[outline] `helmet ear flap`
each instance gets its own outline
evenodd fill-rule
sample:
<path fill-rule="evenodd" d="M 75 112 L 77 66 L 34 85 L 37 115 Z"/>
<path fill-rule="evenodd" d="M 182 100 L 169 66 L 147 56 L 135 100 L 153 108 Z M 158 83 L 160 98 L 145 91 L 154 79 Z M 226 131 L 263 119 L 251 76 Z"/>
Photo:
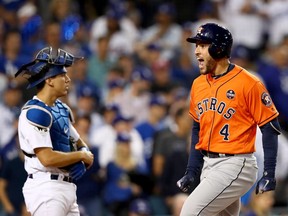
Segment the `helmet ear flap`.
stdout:
<path fill-rule="evenodd" d="M 208 51 L 210 55 L 213 59 L 218 59 L 222 58 L 226 56 L 226 52 L 225 51 L 222 47 L 218 46 L 214 43 L 211 43 L 208 49 Z"/>

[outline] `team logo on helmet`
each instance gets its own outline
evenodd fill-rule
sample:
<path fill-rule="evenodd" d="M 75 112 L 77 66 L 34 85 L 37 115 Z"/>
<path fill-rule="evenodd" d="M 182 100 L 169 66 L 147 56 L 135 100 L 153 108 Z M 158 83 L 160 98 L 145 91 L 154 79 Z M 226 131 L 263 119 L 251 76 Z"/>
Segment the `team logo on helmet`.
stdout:
<path fill-rule="evenodd" d="M 272 100 L 270 96 L 267 92 L 263 92 L 261 96 L 261 100 L 264 105 L 268 107 L 272 105 Z"/>
<path fill-rule="evenodd" d="M 197 30 L 197 34 L 201 34 L 203 30 L 203 27 L 201 25 Z"/>
<path fill-rule="evenodd" d="M 227 98 L 232 100 L 233 98 L 234 100 L 235 94 L 234 90 L 228 90 L 226 94 Z"/>

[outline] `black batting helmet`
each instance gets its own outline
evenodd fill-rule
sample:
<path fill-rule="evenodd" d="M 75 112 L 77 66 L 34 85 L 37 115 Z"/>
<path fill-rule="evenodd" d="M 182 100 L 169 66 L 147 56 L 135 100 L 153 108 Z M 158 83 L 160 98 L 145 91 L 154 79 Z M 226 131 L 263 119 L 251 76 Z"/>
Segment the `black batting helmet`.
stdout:
<path fill-rule="evenodd" d="M 230 57 L 231 50 L 233 42 L 233 40 L 232 35 L 228 29 L 215 23 L 207 23 L 203 25 L 202 25 L 198 28 L 196 36 L 188 38 L 187 37 L 187 41 L 191 43 L 195 43 L 199 41 L 210 44 L 208 51 L 212 58 L 217 59 L 219 59 L 225 57 Z"/>

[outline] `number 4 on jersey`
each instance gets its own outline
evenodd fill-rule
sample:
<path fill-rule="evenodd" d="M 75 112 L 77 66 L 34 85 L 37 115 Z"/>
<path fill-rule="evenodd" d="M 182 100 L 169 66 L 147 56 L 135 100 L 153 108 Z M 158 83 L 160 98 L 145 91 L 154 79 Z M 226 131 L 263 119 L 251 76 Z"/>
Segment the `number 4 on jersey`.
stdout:
<path fill-rule="evenodd" d="M 230 136 L 229 131 L 229 124 L 225 124 L 220 131 L 220 135 L 222 135 L 224 140 L 227 141 L 229 140 L 229 134 Z"/>

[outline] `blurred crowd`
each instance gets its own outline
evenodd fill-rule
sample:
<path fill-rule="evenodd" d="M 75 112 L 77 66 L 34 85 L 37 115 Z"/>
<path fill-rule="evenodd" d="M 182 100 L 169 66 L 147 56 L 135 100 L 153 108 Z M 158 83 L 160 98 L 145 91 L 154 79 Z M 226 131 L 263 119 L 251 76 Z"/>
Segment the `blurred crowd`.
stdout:
<path fill-rule="evenodd" d="M 263 216 L 272 214 L 274 207 L 281 207 L 282 211 L 274 215 L 283 215 L 288 212 L 288 163 L 287 159 L 288 145 L 287 137 L 288 129 L 288 0 L 195 0 L 191 1 L 135 0 L 84 1 L 78 0 L 0 0 L 0 143 L 0 187 L 1 215 L 18 216 L 27 216 L 22 194 L 22 186 L 27 177 L 23 166 L 23 156 L 19 148 L 17 136 L 17 122 L 21 107 L 35 94 L 35 89 L 27 90 L 25 77 L 15 79 L 14 75 L 23 64 L 30 62 L 40 49 L 49 46 L 55 49 L 61 48 L 77 56 L 83 56 L 84 60 L 75 63 L 68 71 L 71 81 L 68 97 L 60 98 L 72 108 L 75 120 L 75 127 L 95 155 L 94 165 L 77 184 L 78 202 L 83 216 L 128 216 L 169 215 L 178 216 L 183 203 L 188 194 L 180 191 L 176 186 L 176 181 L 181 178 L 185 171 L 191 137 L 192 120 L 188 115 L 189 93 L 192 82 L 199 75 L 197 62 L 194 56 L 194 46 L 186 42 L 186 38 L 195 33 L 199 25 L 209 22 L 219 23 L 231 30 L 234 40 L 231 56 L 231 62 L 238 64 L 257 76 L 264 82 L 280 114 L 279 119 L 283 132 L 279 139 L 279 148 L 276 192 L 258 196 L 254 195 L 253 189 L 243 197 L 241 214 Z M 256 141 L 259 172 L 262 172 L 263 154 L 261 144 L 261 134 L 259 131 Z"/>

